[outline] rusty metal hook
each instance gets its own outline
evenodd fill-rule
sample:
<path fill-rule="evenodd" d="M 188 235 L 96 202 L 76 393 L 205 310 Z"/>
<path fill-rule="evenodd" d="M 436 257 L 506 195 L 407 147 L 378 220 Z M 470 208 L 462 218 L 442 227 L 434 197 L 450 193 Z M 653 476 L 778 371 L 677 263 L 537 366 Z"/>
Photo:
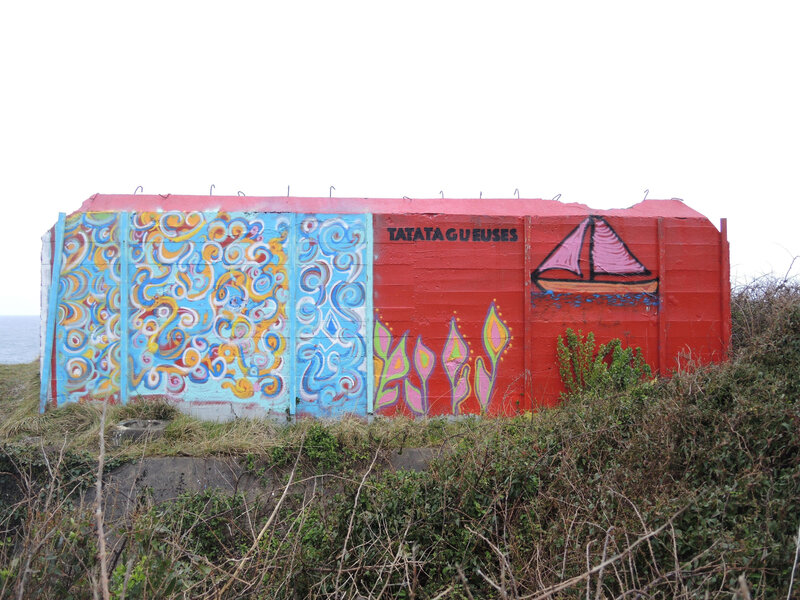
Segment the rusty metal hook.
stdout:
<path fill-rule="evenodd" d="M 139 190 L 140 192 L 140 189 L 143 193 L 143 186 L 139 185 L 135 190 L 133 195 L 136 195 Z"/>
<path fill-rule="evenodd" d="M 330 186 L 329 189 L 329 198 L 332 198 L 332 191 L 335 191 L 336 188 L 334 186 Z"/>

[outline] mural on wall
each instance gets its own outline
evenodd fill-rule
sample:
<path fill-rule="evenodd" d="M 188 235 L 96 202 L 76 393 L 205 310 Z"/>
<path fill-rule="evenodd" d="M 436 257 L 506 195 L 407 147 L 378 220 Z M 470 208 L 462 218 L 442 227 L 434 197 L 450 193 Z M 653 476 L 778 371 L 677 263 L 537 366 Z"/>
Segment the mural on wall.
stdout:
<path fill-rule="evenodd" d="M 531 274 L 531 281 L 538 290 L 532 293 L 532 302 L 539 298 L 545 298 L 556 304 L 567 303 L 578 305 L 584 302 L 605 300 L 609 305 L 626 305 L 642 303 L 658 306 L 658 277 L 651 277 L 651 273 L 633 254 L 622 239 L 603 217 L 589 216 L 559 242 Z M 577 277 L 559 276 L 559 272 L 567 272 Z"/>
<path fill-rule="evenodd" d="M 395 344 L 391 329 L 376 318 L 374 333 L 375 410 L 396 406 L 401 398 L 413 415 L 421 416 L 429 414 L 430 405 L 429 390 L 429 380 L 436 366 L 436 354 L 424 344 L 421 335 L 417 337 L 410 361 L 407 348 L 409 332 L 405 332 Z M 482 343 L 488 362 L 481 355 L 474 359 L 474 385 L 470 378 L 471 360 L 469 344 L 461 333 L 455 315 L 450 319 L 448 336 L 442 348 L 441 363 L 450 385 L 449 396 L 453 415 L 460 415 L 462 405 L 473 392 L 479 403 L 482 414 L 487 412 L 494 393 L 502 356 L 511 343 L 511 333 L 493 301 L 487 312 L 483 329 Z"/>
<path fill-rule="evenodd" d="M 362 215 L 298 215 L 298 235 L 296 263 L 296 373 L 299 380 L 297 411 L 319 416 L 331 416 L 343 413 L 367 414 L 367 337 L 366 312 L 368 292 L 367 233 L 366 217 Z"/>
<path fill-rule="evenodd" d="M 117 213 L 83 213 L 70 216 L 65 222 L 63 258 L 58 290 L 57 321 L 58 325 L 54 342 L 57 403 L 81 400 L 92 395 L 112 396 L 118 392 L 120 375 L 119 322 L 119 230 Z"/>
<path fill-rule="evenodd" d="M 332 416 L 342 413 L 367 414 L 367 344 L 368 270 L 366 217 L 362 215 L 296 215 L 271 213 L 173 212 L 81 213 L 66 220 L 64 258 L 59 281 L 58 325 L 56 340 L 58 402 L 120 395 L 120 317 L 121 221 L 126 218 L 129 319 L 124 331 L 127 342 L 130 396 L 158 395 L 189 402 L 229 402 L 253 404 L 273 412 L 299 411 L 317 416 Z"/>
<path fill-rule="evenodd" d="M 198 413 L 210 417 L 271 412 L 324 417 L 368 414 L 423 416 L 474 414 L 510 414 L 557 402 L 562 388 L 556 361 L 556 340 L 569 326 L 594 332 L 599 342 L 618 337 L 628 346 L 641 346 L 647 363 L 665 373 L 687 346 L 702 362 L 722 358 L 731 338 L 726 235 L 681 203 L 665 201 L 599 216 L 542 201 L 517 207 L 514 216 L 411 211 L 413 200 L 396 201 L 391 213 L 382 202 L 351 198 L 350 214 L 328 214 L 321 199 L 293 199 L 290 214 L 285 199 L 252 202 L 260 211 L 190 210 L 213 201 L 191 197 L 168 203 L 179 210 L 160 210 L 166 198 L 102 197 L 101 209 L 60 216 L 43 254 L 59 267 L 45 275 L 47 316 L 40 403 L 109 398 L 122 401 L 161 396 L 198 406 Z M 221 206 L 249 206 L 238 198 Z M 506 210 L 499 200 L 490 210 Z"/>
<path fill-rule="evenodd" d="M 479 414 L 512 414 L 524 408 L 524 344 L 513 339 L 523 330 L 525 303 L 525 263 L 524 220 L 511 217 L 392 214 L 374 216 L 375 247 L 374 284 L 375 321 L 374 332 L 374 405 L 376 413 L 387 415 L 425 416 Z"/>
<path fill-rule="evenodd" d="M 511 332 L 502 320 L 495 304 L 491 304 L 487 314 L 483 330 L 482 343 L 489 361 L 485 363 L 483 357 L 477 357 L 475 365 L 475 392 L 483 411 L 487 410 L 494 391 L 500 362 L 503 354 L 511 342 Z"/>
<path fill-rule="evenodd" d="M 133 214 L 131 230 L 131 285 L 130 352 L 132 363 L 132 389 L 139 394 L 159 393 L 186 400 L 200 399 L 256 402 L 270 410 L 285 410 L 289 400 L 285 365 L 287 321 L 286 306 L 289 294 L 286 248 L 290 223 L 286 217 L 270 214 L 177 212 L 149 213 Z"/>

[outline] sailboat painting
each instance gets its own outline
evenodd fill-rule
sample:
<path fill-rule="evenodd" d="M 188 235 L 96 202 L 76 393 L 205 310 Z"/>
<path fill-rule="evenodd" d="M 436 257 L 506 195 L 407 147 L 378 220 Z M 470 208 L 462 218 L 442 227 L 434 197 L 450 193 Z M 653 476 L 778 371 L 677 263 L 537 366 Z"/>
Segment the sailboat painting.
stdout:
<path fill-rule="evenodd" d="M 602 216 L 589 216 L 576 227 L 555 247 L 531 274 L 531 282 L 544 294 L 586 294 L 620 296 L 630 299 L 640 299 L 651 305 L 658 291 L 658 280 L 633 254 L 622 239 Z M 579 278 L 567 276 L 563 271 L 572 273 Z M 584 250 L 588 241 L 588 253 Z M 588 263 L 588 269 L 581 268 Z M 562 277 L 557 273 L 562 270 Z"/>

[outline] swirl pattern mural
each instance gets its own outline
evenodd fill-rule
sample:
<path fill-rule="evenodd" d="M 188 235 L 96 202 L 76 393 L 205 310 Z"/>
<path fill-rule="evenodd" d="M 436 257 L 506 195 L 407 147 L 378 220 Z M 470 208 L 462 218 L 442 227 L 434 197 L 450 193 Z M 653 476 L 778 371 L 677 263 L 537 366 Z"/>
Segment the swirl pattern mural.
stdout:
<path fill-rule="evenodd" d="M 117 213 L 84 213 L 70 216 L 65 222 L 63 260 L 58 288 L 57 323 L 55 344 L 57 392 L 57 403 L 82 400 L 91 396 L 118 397 L 120 372 L 119 289 L 119 226 Z"/>
<path fill-rule="evenodd" d="M 296 374 L 298 378 L 297 411 L 317 416 L 333 416 L 345 413 L 365 414 L 367 391 L 367 329 L 365 320 L 368 287 L 366 262 L 367 224 L 365 215 L 297 215 L 298 225 L 296 293 Z"/>
<path fill-rule="evenodd" d="M 216 400 L 254 402 L 269 410 L 286 410 L 289 398 L 285 371 L 287 318 L 286 309 L 289 293 L 286 246 L 289 234 L 289 219 L 271 214 L 170 212 L 134 214 L 131 228 L 131 289 L 130 350 L 133 367 L 131 385 L 135 393 L 146 394 L 158 393 L 187 400 Z"/>
<path fill-rule="evenodd" d="M 272 213 L 178 212 L 89 213 L 77 214 L 66 221 L 62 266 L 59 279 L 56 355 L 59 402 L 107 397 L 120 399 L 121 355 L 124 340 L 129 376 L 126 389 L 132 397 L 157 396 L 198 403 L 232 402 L 252 404 L 273 412 L 299 412 L 322 416 L 367 412 L 367 218 L 363 216 L 289 215 Z M 120 332 L 121 301 L 127 302 L 128 322 Z M 128 271 L 127 285 L 120 281 L 121 263 Z M 126 244 L 121 244 L 121 224 L 128 233 Z M 128 288 L 127 296 L 121 299 L 120 289 Z"/>

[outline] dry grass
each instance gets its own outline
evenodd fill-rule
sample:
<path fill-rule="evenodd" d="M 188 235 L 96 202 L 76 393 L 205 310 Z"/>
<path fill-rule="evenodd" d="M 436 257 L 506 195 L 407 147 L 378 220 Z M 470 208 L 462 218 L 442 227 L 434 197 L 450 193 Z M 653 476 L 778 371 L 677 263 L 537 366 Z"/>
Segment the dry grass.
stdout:
<path fill-rule="evenodd" d="M 596 598 L 750 598 L 798 597 L 788 589 L 797 547 L 796 535 L 800 501 L 800 288 L 783 280 L 738 290 L 733 296 L 734 350 L 731 362 L 678 373 L 673 378 L 599 397 L 574 397 L 557 409 L 515 418 L 411 421 L 404 419 L 326 423 L 304 422 L 285 427 L 268 421 L 242 420 L 215 425 L 176 415 L 163 440 L 121 449 L 122 454 L 230 454 L 242 456 L 253 474 L 269 472 L 276 493 L 262 504 L 213 492 L 189 495 L 161 506 L 143 505 L 119 531 L 125 550 L 110 557 L 111 587 L 117 597 L 202 598 Z M 0 519 L 4 536 L 15 541 L 0 547 L 0 591 L 41 589 L 43 597 L 83 597 L 98 581 L 89 520 L 64 500 L 89 467 L 62 452 L 65 469 L 53 468 L 56 460 L 10 452 L 5 469 L 16 470 L 26 492 Z M 15 399 L 6 398 L 2 431 L 14 436 L 39 435 L 50 441 L 65 440 L 78 449 L 93 449 L 99 414 L 88 406 L 67 407 L 32 420 L 21 377 L 0 383 Z M 446 449 L 425 473 L 397 472 L 377 467 L 381 451 L 406 446 L 440 446 Z M 109 422 L 134 416 L 166 414 L 169 406 L 144 403 L 110 409 Z M 70 427 L 85 427 L 88 433 L 69 437 Z M 38 489 L 28 473 L 44 479 Z"/>
<path fill-rule="evenodd" d="M 267 454 L 275 447 L 298 448 L 312 422 L 307 420 L 288 424 L 284 421 L 264 419 L 241 419 L 220 423 L 202 421 L 178 412 L 175 407 L 164 401 L 134 401 L 125 406 L 109 406 L 106 424 L 107 435 L 116 423 L 133 418 L 170 420 L 164 438 L 111 450 L 116 459 L 150 456 L 187 455 L 193 456 Z M 22 365 L 0 365 L 0 438 L 6 441 L 31 443 L 48 446 L 65 444 L 68 450 L 96 453 L 98 449 L 98 435 L 102 403 L 71 403 L 57 409 L 48 406 L 44 414 L 39 414 L 39 389 L 38 362 Z M 384 441 L 384 446 L 411 447 L 435 445 L 452 436 L 461 436 L 465 430 L 486 427 L 480 420 L 468 418 L 457 423 L 444 419 L 414 420 L 404 417 L 390 419 L 377 417 L 369 424 L 362 419 L 350 418 L 329 422 L 325 425 L 344 446 L 355 446 L 371 439 Z"/>

